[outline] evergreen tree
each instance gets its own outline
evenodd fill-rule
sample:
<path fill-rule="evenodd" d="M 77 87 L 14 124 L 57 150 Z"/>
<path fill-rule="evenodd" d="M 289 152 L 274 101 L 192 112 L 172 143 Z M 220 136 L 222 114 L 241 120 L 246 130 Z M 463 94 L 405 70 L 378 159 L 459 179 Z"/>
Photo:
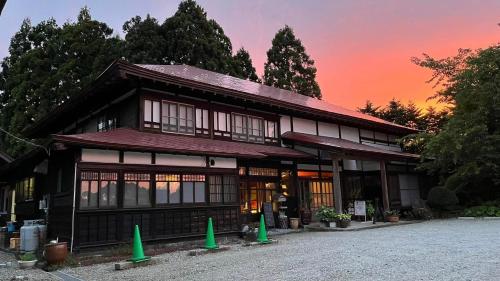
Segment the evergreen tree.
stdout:
<path fill-rule="evenodd" d="M 71 96 L 86 87 L 115 59 L 121 57 L 121 42 L 118 38 L 112 37 L 112 30 L 104 23 L 92 20 L 88 9 L 84 8 L 80 12 L 77 22 L 67 23 L 60 28 L 53 19 L 44 21 L 32 27 L 29 21 L 24 21 L 20 29 L 12 39 L 9 50 L 10 56 L 4 59 L 1 73 L 2 81 L 1 85 L 2 89 L 0 111 L 1 127 L 18 136 L 21 131 L 65 101 Z M 15 157 L 29 149 L 25 145 L 3 135 L 4 142 L 7 147 L 6 151 Z"/>
<path fill-rule="evenodd" d="M 286 26 L 279 30 L 272 41 L 272 46 L 267 53 L 267 62 L 265 63 L 264 76 L 263 78 L 264 84 L 296 92 L 305 95 L 321 99 L 321 93 L 320 88 L 315 79 L 317 70 L 314 66 L 314 62 L 305 51 L 305 48 L 289 26 Z"/>
<path fill-rule="evenodd" d="M 370 115 L 375 117 L 379 117 L 380 115 L 380 111 L 379 113 L 380 107 L 381 106 L 376 106 L 369 100 L 367 100 L 364 107 L 360 108 L 359 106 L 356 110 L 362 113 Z"/>
<path fill-rule="evenodd" d="M 260 83 L 260 80 L 257 75 L 255 69 L 252 64 L 252 59 L 251 61 L 250 54 L 244 48 L 240 48 L 237 52 L 233 57 L 233 66 L 232 70 L 231 75 L 236 77 Z"/>
<path fill-rule="evenodd" d="M 187 0 L 180 3 L 177 12 L 171 17 L 165 20 L 162 26 L 164 38 L 168 41 L 165 55 L 166 63 L 171 64 L 186 64 L 221 73 L 227 74 L 231 72 L 232 62 L 232 46 L 230 40 L 224 33 L 223 29 L 212 19 L 208 20 L 205 10 L 192 0 Z"/>
<path fill-rule="evenodd" d="M 134 17 L 124 23 L 123 30 L 125 32 L 124 53 L 127 60 L 132 63 L 147 64 L 161 64 L 165 63 L 165 53 L 167 41 L 163 36 L 161 27 L 158 23 L 156 19 L 152 17 L 148 14 L 143 21 L 140 16 Z"/>

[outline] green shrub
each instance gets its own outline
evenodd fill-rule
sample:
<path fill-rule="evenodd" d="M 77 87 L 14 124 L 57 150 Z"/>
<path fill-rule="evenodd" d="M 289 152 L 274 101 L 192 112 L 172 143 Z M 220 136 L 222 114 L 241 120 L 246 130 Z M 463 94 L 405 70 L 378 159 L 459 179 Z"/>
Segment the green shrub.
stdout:
<path fill-rule="evenodd" d="M 479 205 L 481 206 L 476 206 L 468 208 L 464 210 L 464 216 L 477 217 L 500 217 L 500 207 L 498 207 L 490 205 Z"/>
<path fill-rule="evenodd" d="M 332 222 L 336 220 L 337 216 L 335 209 L 324 206 L 320 206 L 316 213 L 316 216 L 322 221 Z"/>
<path fill-rule="evenodd" d="M 444 187 L 438 187 L 440 186 L 431 188 L 428 194 L 427 199 L 427 204 L 432 208 L 440 210 L 452 210 L 454 206 L 458 205 L 458 199 L 454 191 L 448 189 Z"/>

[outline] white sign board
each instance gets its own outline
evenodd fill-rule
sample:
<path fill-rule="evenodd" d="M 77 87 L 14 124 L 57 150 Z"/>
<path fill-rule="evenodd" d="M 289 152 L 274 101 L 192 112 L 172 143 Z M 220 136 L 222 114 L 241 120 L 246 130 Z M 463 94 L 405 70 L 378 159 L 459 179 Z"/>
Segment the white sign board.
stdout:
<path fill-rule="evenodd" d="M 355 201 L 354 204 L 354 215 L 359 216 L 366 216 L 366 202 L 364 201 Z"/>

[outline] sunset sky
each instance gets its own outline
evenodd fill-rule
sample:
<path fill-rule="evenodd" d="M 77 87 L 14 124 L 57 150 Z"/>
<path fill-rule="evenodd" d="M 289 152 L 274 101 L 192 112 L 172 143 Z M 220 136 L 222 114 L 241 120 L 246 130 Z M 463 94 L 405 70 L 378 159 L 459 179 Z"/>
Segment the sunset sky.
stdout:
<path fill-rule="evenodd" d="M 287 24 L 295 30 L 296 36 L 301 39 L 311 57 L 315 60 L 318 71 L 317 78 L 326 101 L 354 109 L 369 99 L 379 105 L 384 105 L 394 97 L 406 103 L 410 100 L 423 107 L 433 103 L 425 101 L 435 90 L 425 82 L 430 76 L 430 72 L 412 64 L 409 59 L 425 52 L 434 57 L 443 57 L 455 54 L 458 48 L 481 48 L 499 42 L 500 28 L 500 1 L 491 0 L 473 1 L 442 0 L 424 1 L 273 1 L 250 1 L 198 0 L 199 4 L 205 8 L 209 18 L 213 18 L 221 25 L 233 44 L 234 51 L 243 46 L 249 51 L 259 75 L 262 75 L 267 51 L 277 30 Z M 54 0 L 48 1 L 8 0 L 0 19 L 0 58 L 7 55 L 10 38 L 18 29 L 23 19 L 29 16 L 34 24 L 53 16 L 61 24 L 68 20 L 74 20 L 80 8 L 86 5 L 90 8 L 93 17 L 107 23 L 123 38 L 122 23 L 136 15 L 144 16 L 149 13 L 161 22 L 175 13 L 179 1 L 132 1 L 81 1 Z"/>

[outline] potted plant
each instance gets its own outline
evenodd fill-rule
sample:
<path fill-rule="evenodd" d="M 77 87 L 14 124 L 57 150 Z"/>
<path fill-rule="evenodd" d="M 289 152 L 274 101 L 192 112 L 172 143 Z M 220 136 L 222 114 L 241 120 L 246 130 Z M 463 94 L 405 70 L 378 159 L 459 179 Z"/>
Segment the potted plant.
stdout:
<path fill-rule="evenodd" d="M 384 212 L 384 215 L 387 221 L 395 223 L 395 222 L 399 222 L 400 214 L 398 210 L 393 209 L 389 209 Z"/>
<path fill-rule="evenodd" d="M 20 260 L 18 261 L 19 267 L 19 268 L 24 269 L 26 269 L 34 267 L 37 261 L 37 259 L 35 255 L 33 253 L 29 252 L 20 256 Z"/>
<path fill-rule="evenodd" d="M 302 207 L 300 211 L 301 213 L 301 217 L 302 223 L 303 225 L 307 225 L 311 222 L 312 218 L 312 213 L 310 208 L 312 201 L 312 195 L 309 193 L 307 193 L 306 198 L 306 203 L 305 207 Z"/>
<path fill-rule="evenodd" d="M 350 226 L 351 219 L 351 215 L 350 214 L 346 214 L 340 213 L 341 214 L 336 214 L 336 226 L 340 228 L 346 228 Z"/>
<path fill-rule="evenodd" d="M 316 213 L 316 217 L 327 227 L 331 227 L 331 225 L 330 224 L 335 221 L 336 221 L 337 217 L 337 213 L 336 213 L 335 209 L 326 207 L 327 206 L 321 206 Z"/>
<path fill-rule="evenodd" d="M 375 214 L 375 209 L 373 203 L 371 201 L 367 201 L 366 208 L 366 214 L 368 219 L 373 219 L 373 217 Z"/>

